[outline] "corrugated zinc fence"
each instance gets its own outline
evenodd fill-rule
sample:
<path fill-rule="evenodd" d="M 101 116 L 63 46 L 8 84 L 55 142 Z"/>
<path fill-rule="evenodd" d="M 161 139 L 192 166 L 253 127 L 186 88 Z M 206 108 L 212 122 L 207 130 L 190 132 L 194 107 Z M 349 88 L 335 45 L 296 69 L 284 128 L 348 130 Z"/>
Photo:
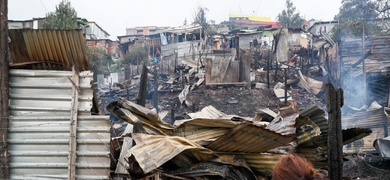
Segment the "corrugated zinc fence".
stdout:
<path fill-rule="evenodd" d="M 69 155 L 69 147 L 71 125 L 70 121 L 72 108 L 72 89 L 73 85 L 71 80 L 73 73 L 68 71 L 26 70 L 10 70 L 10 109 L 9 132 L 8 137 L 10 161 L 10 179 L 68 179 Z M 99 116 L 91 115 L 93 92 L 91 85 L 94 75 L 90 72 L 81 72 L 79 76 L 79 92 L 78 99 L 76 149 L 77 160 L 76 161 L 76 179 L 108 179 L 110 171 L 109 145 L 110 135 L 110 127 L 108 116 Z"/>

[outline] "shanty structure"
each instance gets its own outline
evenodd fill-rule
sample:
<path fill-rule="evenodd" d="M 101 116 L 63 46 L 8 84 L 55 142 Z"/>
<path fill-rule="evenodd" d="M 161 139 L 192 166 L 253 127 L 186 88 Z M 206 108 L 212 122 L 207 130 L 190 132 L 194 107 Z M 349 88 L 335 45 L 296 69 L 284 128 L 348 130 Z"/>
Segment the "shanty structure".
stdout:
<path fill-rule="evenodd" d="M 10 178 L 15 179 L 108 179 L 110 174 L 110 153 L 109 149 L 110 135 L 110 127 L 108 116 L 92 115 L 94 110 L 94 92 L 92 88 L 93 74 L 90 70 L 86 54 L 85 41 L 80 30 L 9 30 L 10 41 L 9 45 L 12 59 L 9 84 L 10 88 L 9 95 L 10 102 L 9 109 L 9 120 L 8 143 Z"/>

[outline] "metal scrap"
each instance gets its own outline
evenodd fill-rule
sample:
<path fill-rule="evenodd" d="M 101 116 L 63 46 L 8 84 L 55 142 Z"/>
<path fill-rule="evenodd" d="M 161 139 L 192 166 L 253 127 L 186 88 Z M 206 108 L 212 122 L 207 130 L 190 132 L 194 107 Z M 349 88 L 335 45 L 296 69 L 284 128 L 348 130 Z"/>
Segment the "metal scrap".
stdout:
<path fill-rule="evenodd" d="M 131 157 L 127 156 L 129 172 L 135 176 L 144 177 L 149 173 L 158 172 L 167 173 L 178 177 L 195 178 L 255 179 L 259 176 L 269 177 L 272 173 L 273 165 L 287 153 L 294 151 L 301 154 L 314 163 L 318 168 L 325 165 L 327 145 L 325 135 L 321 129 L 327 130 L 322 125 L 326 120 L 324 112 L 317 107 L 311 107 L 300 112 L 297 103 L 290 100 L 287 105 L 280 105 L 277 114 L 269 109 L 261 110 L 274 120 L 267 125 L 262 124 L 260 119 L 254 120 L 233 115 L 227 115 L 212 106 L 208 106 L 196 113 L 188 113 L 192 119 L 178 120 L 172 126 L 161 121 L 157 114 L 145 108 L 123 100 L 111 104 L 109 108 L 112 112 L 130 123 L 141 121 L 145 131 L 141 133 L 132 133 L 124 134 L 121 138 L 132 136 L 136 145 L 130 148 Z M 370 131 L 366 129 L 351 129 L 343 131 L 345 144 L 368 135 Z M 122 113 L 127 110 L 132 116 Z"/>

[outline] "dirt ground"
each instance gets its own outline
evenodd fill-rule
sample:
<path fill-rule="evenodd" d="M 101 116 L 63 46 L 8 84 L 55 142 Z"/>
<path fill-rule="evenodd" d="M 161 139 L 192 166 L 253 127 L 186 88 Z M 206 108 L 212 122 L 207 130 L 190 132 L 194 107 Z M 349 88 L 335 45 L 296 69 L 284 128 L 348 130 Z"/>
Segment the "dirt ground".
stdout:
<path fill-rule="evenodd" d="M 374 161 L 370 158 L 364 157 L 366 158 L 358 157 L 354 157 L 344 162 L 343 172 L 344 176 L 345 177 L 349 177 L 350 179 L 369 180 L 386 180 L 390 179 L 390 162 L 389 160 L 385 161 L 384 160 L 380 160 L 379 157 L 373 157 Z"/>

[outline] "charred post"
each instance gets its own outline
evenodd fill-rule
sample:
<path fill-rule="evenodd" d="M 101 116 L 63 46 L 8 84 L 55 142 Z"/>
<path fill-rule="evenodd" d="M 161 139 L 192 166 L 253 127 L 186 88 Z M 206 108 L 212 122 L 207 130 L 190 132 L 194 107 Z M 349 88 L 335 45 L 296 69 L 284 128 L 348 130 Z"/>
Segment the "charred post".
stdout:
<path fill-rule="evenodd" d="M 284 84 L 284 99 L 285 97 L 284 103 L 287 104 L 287 68 L 284 68 L 284 78 L 285 76 L 284 81 L 285 79 Z"/>
<path fill-rule="evenodd" d="M 275 72 L 274 79 L 274 83 L 277 83 L 278 80 L 277 75 L 278 71 L 277 73 L 279 67 L 278 64 L 277 59 L 275 62 Z"/>
<path fill-rule="evenodd" d="M 139 95 L 138 93 L 137 104 L 138 104 L 142 106 L 145 106 L 146 102 L 147 90 L 147 78 L 148 80 L 147 74 L 148 76 L 147 68 L 145 64 L 143 64 L 143 68 L 141 76 L 140 84 Z"/>
<path fill-rule="evenodd" d="M 327 99 L 326 103 L 328 114 L 329 119 L 328 120 L 328 154 L 329 176 L 329 180 L 335 180 L 342 179 L 343 171 L 343 162 L 342 139 L 341 115 L 341 108 L 343 105 L 343 89 L 335 89 L 332 84 L 326 84 L 326 99 Z"/>
<path fill-rule="evenodd" d="M 157 72 L 157 62 L 154 66 L 154 86 L 153 101 L 154 108 L 155 108 L 157 113 L 159 112 L 158 103 L 158 80 L 157 75 L 158 77 Z"/>
<path fill-rule="evenodd" d="M 9 71 L 8 46 L 8 32 L 7 34 L 8 26 L 8 0 L 2 0 L 0 3 L 0 63 L 0 81 L 1 85 L 0 90 L 0 113 L 1 111 L 0 118 L 0 134 L 1 138 L 0 143 L 0 179 L 9 179 L 9 164 L 8 151 L 7 138 L 7 134 L 9 119 L 9 76 L 8 77 Z"/>
<path fill-rule="evenodd" d="M 236 38 L 236 59 L 240 60 L 240 50 L 239 41 L 239 37 L 238 36 L 234 37 Z"/>
<path fill-rule="evenodd" d="M 267 87 L 269 90 L 270 86 L 270 60 L 272 63 L 272 52 L 271 50 L 271 54 L 269 59 L 267 59 Z"/>

